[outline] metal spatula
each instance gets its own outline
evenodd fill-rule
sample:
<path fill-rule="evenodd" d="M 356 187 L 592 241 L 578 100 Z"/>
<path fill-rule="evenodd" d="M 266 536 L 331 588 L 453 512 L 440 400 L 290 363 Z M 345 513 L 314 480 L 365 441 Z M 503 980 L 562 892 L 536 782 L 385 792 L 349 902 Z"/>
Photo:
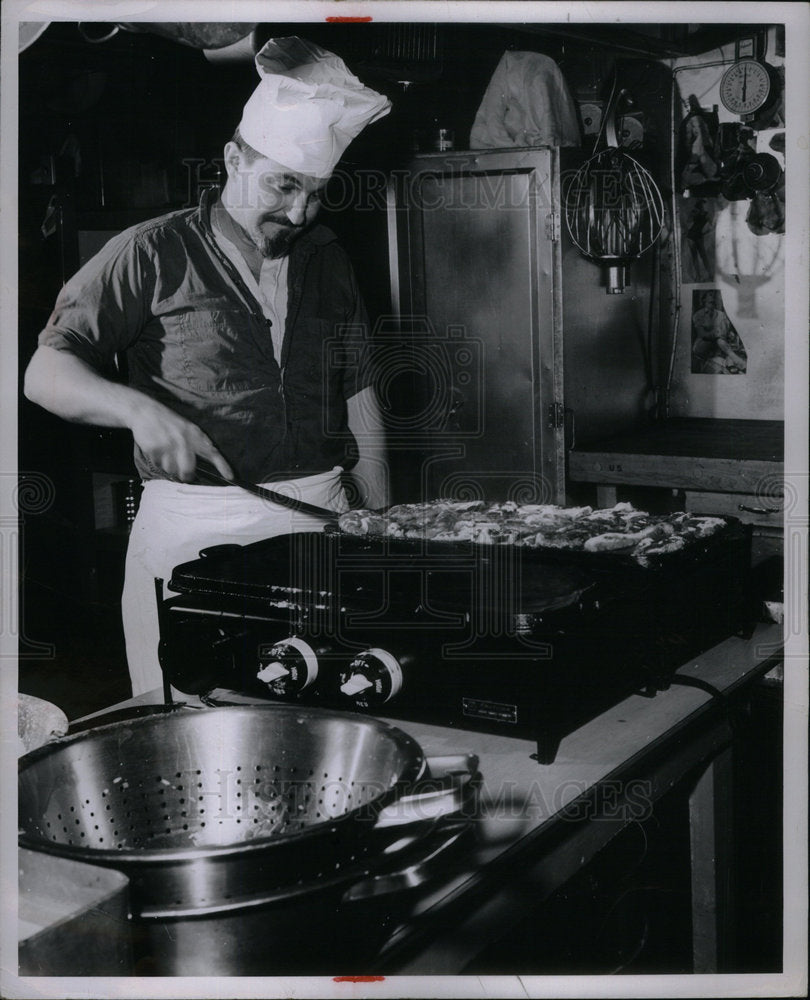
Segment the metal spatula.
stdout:
<path fill-rule="evenodd" d="M 335 511 L 302 501 L 296 498 L 282 494 L 238 478 L 227 479 L 206 463 L 198 462 L 197 467 L 197 474 L 201 480 L 220 485 L 236 486 L 257 497 L 302 513 L 310 515 L 335 524 L 339 515 Z"/>

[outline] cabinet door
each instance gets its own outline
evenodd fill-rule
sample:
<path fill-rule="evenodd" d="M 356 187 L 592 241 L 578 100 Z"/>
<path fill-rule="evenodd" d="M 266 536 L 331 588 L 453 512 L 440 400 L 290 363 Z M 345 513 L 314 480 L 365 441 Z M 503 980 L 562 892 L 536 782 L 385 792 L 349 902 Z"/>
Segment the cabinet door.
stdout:
<path fill-rule="evenodd" d="M 410 442 L 420 459 L 420 485 L 425 496 L 450 496 L 561 502 L 563 486 L 563 441 L 559 418 L 561 395 L 561 302 L 557 232 L 559 189 L 557 152 L 549 149 L 444 154 L 416 157 L 409 171 L 396 178 L 396 197 L 389 200 L 390 242 L 393 297 L 402 332 L 410 338 L 412 376 Z"/>

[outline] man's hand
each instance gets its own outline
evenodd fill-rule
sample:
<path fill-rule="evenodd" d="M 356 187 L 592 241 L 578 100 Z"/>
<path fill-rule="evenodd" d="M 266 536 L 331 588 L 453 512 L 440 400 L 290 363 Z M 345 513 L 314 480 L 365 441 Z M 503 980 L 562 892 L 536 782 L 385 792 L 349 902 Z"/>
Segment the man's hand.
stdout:
<path fill-rule="evenodd" d="M 206 459 L 225 479 L 233 479 L 233 473 L 229 465 L 204 432 L 195 424 L 154 400 L 144 397 L 144 405 L 138 408 L 131 420 L 130 425 L 135 442 L 149 461 L 161 469 L 170 477 L 186 482 L 194 481 L 198 458 Z"/>
<path fill-rule="evenodd" d="M 40 345 L 26 370 L 24 391 L 27 398 L 63 418 L 74 422 L 101 426 L 130 428 L 136 443 L 150 461 L 171 477 L 188 482 L 194 480 L 197 458 L 207 459 L 225 479 L 233 479 L 233 473 L 226 461 L 207 436 L 198 426 L 140 391 L 104 378 L 82 360 L 69 352 Z"/>

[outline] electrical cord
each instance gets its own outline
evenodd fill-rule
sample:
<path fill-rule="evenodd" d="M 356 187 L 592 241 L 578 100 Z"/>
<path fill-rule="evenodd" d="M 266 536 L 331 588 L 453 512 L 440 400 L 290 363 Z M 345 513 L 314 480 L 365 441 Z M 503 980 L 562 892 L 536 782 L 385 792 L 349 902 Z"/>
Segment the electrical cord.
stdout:
<path fill-rule="evenodd" d="M 621 963 L 605 973 L 607 975 L 615 975 L 620 973 L 635 961 L 643 951 L 646 946 L 649 939 L 649 918 L 644 914 L 642 932 L 637 944 L 630 955 Z M 633 890 L 628 890 L 617 902 L 617 903 L 626 895 Z"/>
<path fill-rule="evenodd" d="M 615 94 L 618 83 L 618 71 L 614 66 L 614 74 L 610 94 L 601 120 L 600 127 L 593 148 L 594 153 L 597 150 L 605 132 L 608 117 L 612 113 Z"/>
<path fill-rule="evenodd" d="M 660 244 L 657 240 L 653 252 L 649 305 L 647 321 L 647 334 L 645 348 L 645 356 L 644 360 L 648 387 L 648 391 L 654 394 L 655 403 L 657 407 L 658 380 L 656 377 L 655 366 L 653 362 L 653 336 L 655 305 L 658 298 L 658 274 L 660 266 Z"/>
<path fill-rule="evenodd" d="M 673 380 L 680 322 L 682 289 L 680 244 L 681 230 L 677 201 L 677 189 L 675 163 L 675 143 L 673 139 L 670 151 L 670 174 L 672 222 L 671 231 L 673 243 L 673 280 L 674 302 L 670 358 L 664 387 L 662 412 L 661 416 L 665 419 L 669 418 L 671 385 Z M 671 113 L 674 125 L 677 91 L 677 85 L 673 74 L 671 85 Z"/>
<path fill-rule="evenodd" d="M 728 699 L 726 695 L 716 687 L 710 683 L 699 678 L 679 675 L 675 674 L 671 679 L 671 684 L 697 688 L 705 691 L 710 694 L 713 698 L 717 699 L 723 704 L 728 705 Z"/>
<path fill-rule="evenodd" d="M 670 679 L 671 685 L 677 685 L 699 689 L 709 694 L 722 708 L 732 733 L 732 738 L 737 737 L 742 721 L 742 715 L 739 708 L 735 707 L 727 695 L 710 683 L 699 678 L 675 674 Z"/>

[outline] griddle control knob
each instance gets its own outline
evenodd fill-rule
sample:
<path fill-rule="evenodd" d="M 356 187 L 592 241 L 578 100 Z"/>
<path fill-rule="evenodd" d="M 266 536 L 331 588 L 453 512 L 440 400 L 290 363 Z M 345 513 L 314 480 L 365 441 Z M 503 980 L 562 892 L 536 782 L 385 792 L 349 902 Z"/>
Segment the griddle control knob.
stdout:
<path fill-rule="evenodd" d="M 290 671 L 279 662 L 275 661 L 268 664 L 261 669 L 257 675 L 258 679 L 267 684 L 271 684 L 275 681 L 285 677 L 289 677 Z"/>
<path fill-rule="evenodd" d="M 357 707 L 365 709 L 384 704 L 397 696 L 403 685 L 403 673 L 400 661 L 391 653 L 378 647 L 362 651 L 340 675 L 340 690 L 344 695 L 352 700 Z"/>
<path fill-rule="evenodd" d="M 260 652 L 260 669 L 256 678 L 266 684 L 273 695 L 283 698 L 297 697 L 317 680 L 319 670 L 317 653 L 307 642 L 298 637 L 289 637 Z"/>

